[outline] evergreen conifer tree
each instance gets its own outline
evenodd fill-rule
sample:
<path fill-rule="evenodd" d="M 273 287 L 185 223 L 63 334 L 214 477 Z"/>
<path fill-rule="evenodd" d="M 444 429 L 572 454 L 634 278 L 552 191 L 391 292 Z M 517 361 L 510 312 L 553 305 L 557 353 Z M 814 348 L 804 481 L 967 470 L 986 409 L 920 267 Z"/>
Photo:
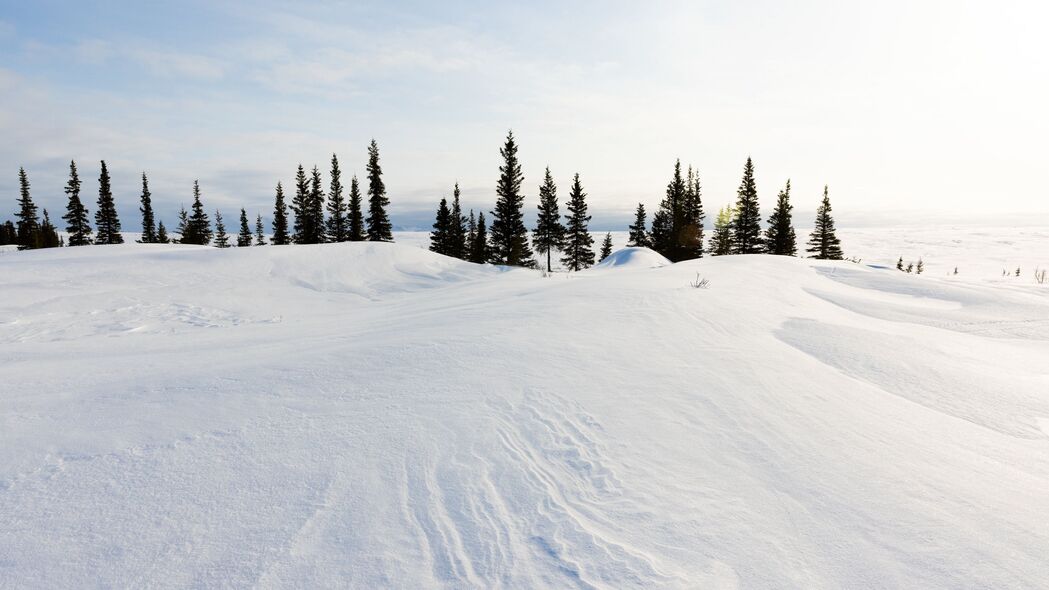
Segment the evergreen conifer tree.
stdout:
<path fill-rule="evenodd" d="M 311 177 L 308 203 L 309 207 L 308 211 L 310 218 L 309 226 L 310 230 L 307 243 L 313 244 L 324 243 L 326 240 L 326 231 L 324 213 L 324 201 L 325 194 L 322 187 L 322 179 L 318 167 L 314 166 L 312 170 Z"/>
<path fill-rule="evenodd" d="M 142 174 L 142 192 L 140 198 L 140 212 L 142 216 L 142 234 L 139 243 L 158 243 L 158 238 L 154 214 L 151 202 L 151 194 L 148 187 L 148 180 L 144 171 Z"/>
<path fill-rule="evenodd" d="M 598 259 L 599 262 L 602 261 L 612 254 L 613 246 L 611 232 L 607 232 L 602 243 Z"/>
<path fill-rule="evenodd" d="M 779 192 L 776 205 L 768 221 L 768 227 L 765 233 L 767 253 L 775 255 L 795 256 L 797 252 L 795 231 L 792 225 L 792 213 L 793 207 L 790 203 L 790 180 L 788 179 L 784 188 Z"/>
<path fill-rule="evenodd" d="M 20 168 L 19 174 L 20 196 L 18 200 L 19 211 L 16 215 L 17 219 L 17 241 L 19 250 L 26 250 L 38 247 L 40 226 L 37 213 L 38 209 L 31 197 L 29 180 L 23 168 Z"/>
<path fill-rule="evenodd" d="M 392 227 L 385 208 L 389 206 L 389 200 L 386 196 L 386 190 L 382 178 L 382 172 L 379 161 L 379 150 L 376 142 L 373 138 L 368 150 L 369 158 L 367 168 L 369 185 L 368 189 L 369 203 L 369 208 L 367 220 L 367 240 L 372 241 L 384 241 L 393 242 Z"/>
<path fill-rule="evenodd" d="M 257 214 L 256 222 L 255 227 L 255 246 L 262 246 L 266 245 L 266 240 L 264 234 L 264 228 L 261 216 L 260 214 Z"/>
<path fill-rule="evenodd" d="M 439 254 L 448 254 L 449 246 L 449 228 L 451 221 L 451 215 L 448 207 L 446 198 L 442 198 L 439 204 L 433 229 L 430 235 L 430 243 L 429 250 Z"/>
<path fill-rule="evenodd" d="M 220 248 L 230 248 L 229 238 L 224 225 L 223 219 L 220 212 L 216 210 L 215 225 L 215 247 Z"/>
<path fill-rule="evenodd" d="M 0 225 L 0 245 L 17 245 L 18 241 L 17 235 L 17 231 L 14 224 L 9 220 Z"/>
<path fill-rule="evenodd" d="M 460 200 L 460 189 L 457 181 L 453 190 L 453 198 L 450 213 L 450 222 L 448 234 L 448 250 L 447 254 L 456 258 L 462 259 L 466 259 L 467 243 L 467 239 L 466 218 L 462 212 Z"/>
<path fill-rule="evenodd" d="M 719 210 L 718 215 L 715 221 L 713 233 L 710 246 L 710 253 L 715 256 L 728 255 L 733 253 L 734 249 L 732 229 L 732 224 L 735 214 L 734 208 L 730 205 Z"/>
<path fill-rule="evenodd" d="M 91 235 L 92 231 L 88 216 L 88 211 L 80 199 L 81 182 L 79 178 L 75 162 L 71 160 L 70 167 L 70 177 L 64 190 L 68 197 L 66 213 L 63 218 L 67 223 L 66 231 L 69 235 L 68 246 L 80 246 L 92 244 Z"/>
<path fill-rule="evenodd" d="M 569 214 L 565 216 L 567 221 L 566 225 L 562 263 L 569 271 L 578 271 L 594 265 L 593 239 L 588 230 L 588 224 L 591 218 L 587 213 L 586 194 L 583 190 L 578 172 L 576 172 L 570 192 L 567 207 Z"/>
<path fill-rule="evenodd" d="M 157 243 L 163 244 L 167 244 L 171 241 L 166 228 L 164 225 L 163 221 L 159 221 L 157 229 Z"/>
<path fill-rule="evenodd" d="M 201 199 L 201 194 L 199 186 L 199 182 L 195 179 L 193 189 L 193 193 L 194 201 L 191 208 L 192 212 L 189 216 L 186 228 L 186 232 L 183 236 L 181 242 L 185 244 L 208 245 L 211 241 L 213 234 L 210 220 L 204 209 Z"/>
<path fill-rule="evenodd" d="M 188 235 L 190 231 L 189 227 L 188 214 L 184 206 L 181 206 L 178 216 L 179 221 L 175 231 L 180 235 L 176 243 L 191 243 L 185 241 L 186 236 Z"/>
<path fill-rule="evenodd" d="M 109 173 L 105 162 L 101 160 L 101 171 L 99 179 L 99 196 L 95 216 L 96 230 L 95 244 L 122 244 L 121 224 L 118 217 L 112 192 Z"/>
<path fill-rule="evenodd" d="M 561 221 L 557 196 L 557 187 L 547 166 L 545 173 L 544 181 L 539 190 L 539 202 L 536 226 L 533 232 L 533 243 L 538 253 L 546 255 L 546 264 L 548 273 L 552 270 L 551 255 L 553 250 L 562 248 L 565 238 L 565 228 Z"/>
<path fill-rule="evenodd" d="M 903 258 L 900 256 L 896 265 L 897 270 L 902 271 L 904 270 Z"/>
<path fill-rule="evenodd" d="M 666 201 L 664 200 L 654 215 L 650 235 L 650 247 L 657 252 L 665 256 L 671 253 L 672 245 L 672 218 L 670 209 L 666 205 Z"/>
<path fill-rule="evenodd" d="M 242 207 L 240 215 L 240 227 L 237 239 L 237 247 L 250 247 L 252 244 L 252 235 L 245 209 Z"/>
<path fill-rule="evenodd" d="M 807 252 L 813 254 L 812 258 L 834 260 L 840 260 L 844 258 L 840 245 L 840 241 L 836 236 L 835 225 L 832 217 L 827 185 L 825 187 L 823 198 L 817 210 L 816 220 L 813 232 L 810 235 Z"/>
<path fill-rule="evenodd" d="M 300 163 L 296 172 L 295 183 L 296 190 L 290 207 L 294 215 L 293 228 L 293 234 L 292 238 L 295 243 L 305 243 L 310 233 L 309 225 L 311 218 L 309 211 L 309 182 L 302 164 Z"/>
<path fill-rule="evenodd" d="M 703 257 L 704 228 L 703 227 L 705 216 L 702 203 L 701 186 L 699 176 L 689 166 L 685 189 L 683 207 L 683 223 L 678 233 L 679 249 L 681 260 L 687 260 Z"/>
<path fill-rule="evenodd" d="M 42 248 L 51 248 L 61 246 L 61 241 L 56 229 L 50 220 L 47 210 L 43 208 L 43 219 L 40 226 L 37 241 L 37 247 Z"/>
<path fill-rule="evenodd" d="M 491 255 L 493 263 L 513 266 L 535 267 L 535 263 L 528 239 L 528 232 L 523 221 L 523 196 L 521 192 L 523 174 L 517 155 L 518 149 L 511 130 L 500 152 L 504 161 L 500 169 L 500 176 L 497 186 L 497 201 L 492 214 L 493 218 L 490 229 Z"/>
<path fill-rule="evenodd" d="M 470 261 L 476 263 L 482 264 L 490 261 L 491 257 L 488 245 L 488 237 L 485 219 L 482 211 L 478 213 L 476 231 L 472 242 L 470 256 Z"/>
<path fill-rule="evenodd" d="M 732 223 L 733 253 L 738 254 L 752 254 L 764 252 L 764 248 L 760 225 L 760 213 L 752 160 L 748 157 L 744 170 L 744 175 L 737 193 L 738 198 Z"/>
<path fill-rule="evenodd" d="M 290 237 L 288 231 L 288 221 L 287 216 L 288 208 L 285 202 L 282 186 L 280 182 L 277 183 L 276 190 L 274 213 L 272 224 L 273 230 L 271 241 L 273 245 L 286 245 L 290 243 Z"/>
<path fill-rule="evenodd" d="M 639 203 L 636 211 L 634 224 L 629 226 L 629 230 L 628 247 L 651 247 L 651 241 L 647 229 L 646 212 L 643 204 Z"/>
<path fill-rule="evenodd" d="M 347 237 L 349 241 L 364 241 L 367 236 L 365 229 L 359 185 L 356 175 L 351 177 L 351 184 L 348 205 L 347 222 L 348 226 L 347 230 L 348 232 Z"/>
<path fill-rule="evenodd" d="M 327 206 L 327 210 L 329 214 L 327 224 L 327 238 L 329 242 L 343 242 L 348 240 L 347 206 L 343 194 L 343 186 L 341 182 L 341 172 L 336 155 L 334 153 L 331 160 L 331 173 Z"/>
<path fill-rule="evenodd" d="M 473 210 L 471 208 L 467 224 L 466 247 L 464 260 L 471 260 L 471 254 L 474 242 L 476 238 L 477 226 L 476 218 Z"/>

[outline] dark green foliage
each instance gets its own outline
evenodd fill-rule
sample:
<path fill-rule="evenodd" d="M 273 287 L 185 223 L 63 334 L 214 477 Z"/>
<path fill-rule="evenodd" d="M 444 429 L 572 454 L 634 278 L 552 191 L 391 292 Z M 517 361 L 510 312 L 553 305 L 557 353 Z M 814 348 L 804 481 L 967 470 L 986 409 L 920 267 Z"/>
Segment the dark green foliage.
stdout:
<path fill-rule="evenodd" d="M 277 183 L 276 190 L 274 213 L 272 224 L 273 229 L 272 244 L 277 245 L 286 245 L 290 243 L 290 237 L 288 231 L 288 221 L 287 216 L 288 208 L 285 202 L 282 186 L 280 182 Z"/>
<path fill-rule="evenodd" d="M 215 223 L 215 247 L 220 248 L 230 248 L 229 237 L 226 231 L 221 213 L 216 210 Z"/>
<path fill-rule="evenodd" d="M 118 217 L 112 192 L 110 178 L 105 161 L 101 161 L 101 170 L 99 180 L 99 196 L 95 215 L 96 231 L 95 244 L 123 244 L 123 239 L 121 232 L 121 224 Z"/>
<path fill-rule="evenodd" d="M 0 225 L 0 246 L 5 245 L 17 245 L 17 231 L 14 224 L 9 220 Z"/>
<path fill-rule="evenodd" d="M 831 206 L 828 193 L 828 187 L 825 186 L 823 198 L 817 210 L 816 221 L 808 243 L 807 253 L 813 254 L 812 258 L 835 260 L 843 259 L 840 241 L 836 236 L 834 220 L 831 215 Z"/>
<path fill-rule="evenodd" d="M 629 226 L 629 230 L 628 247 L 651 247 L 652 243 L 647 230 L 646 212 L 643 204 L 639 203 L 636 211 L 634 224 Z"/>
<path fill-rule="evenodd" d="M 181 206 L 178 216 L 179 222 L 176 228 L 176 233 L 179 233 L 179 238 L 175 241 L 178 243 L 188 243 L 183 241 L 189 230 L 188 214 L 183 205 Z"/>
<path fill-rule="evenodd" d="M 792 225 L 792 213 L 793 207 L 790 203 L 790 180 L 788 179 L 784 189 L 779 192 L 776 205 L 768 221 L 768 227 L 765 233 L 766 249 L 767 253 L 775 255 L 795 256 L 797 254 L 796 237 L 795 231 Z"/>
<path fill-rule="evenodd" d="M 147 175 L 143 172 L 142 177 L 142 192 L 140 198 L 140 212 L 142 216 L 142 234 L 139 243 L 157 243 L 158 239 L 157 230 L 153 211 L 151 203 L 151 194 L 148 187 Z"/>
<path fill-rule="evenodd" d="M 702 206 L 699 180 L 690 167 L 687 178 L 682 175 L 680 159 L 675 164 L 672 180 L 667 185 L 666 194 L 654 216 L 650 240 L 652 248 L 674 262 L 697 258 L 703 254 L 703 230 L 702 226 L 704 215 Z"/>
<path fill-rule="evenodd" d="M 369 200 L 369 208 L 367 220 L 367 240 L 372 241 L 380 241 L 393 242 L 392 225 L 387 214 L 386 209 L 390 204 L 382 178 L 382 172 L 379 161 L 379 154 L 377 142 L 373 139 L 368 150 L 369 160 L 366 168 L 369 182 L 368 192 Z"/>
<path fill-rule="evenodd" d="M 701 187 L 698 173 L 694 173 L 690 165 L 686 181 L 681 224 L 676 234 L 678 238 L 679 255 L 683 261 L 703 257 L 704 230 L 703 226 L 705 218 L 702 202 Z"/>
<path fill-rule="evenodd" d="M 545 173 L 544 181 L 539 190 L 539 202 L 536 226 L 532 237 L 534 246 L 539 253 L 546 255 L 548 273 L 551 269 L 551 254 L 553 250 L 560 249 L 563 245 L 565 237 L 565 228 L 561 221 L 557 196 L 557 187 L 547 166 Z"/>
<path fill-rule="evenodd" d="M 465 259 L 467 251 L 467 238 L 466 217 L 463 215 L 460 202 L 460 189 L 458 183 L 455 183 L 453 191 L 453 199 L 450 214 L 450 222 L 448 232 L 448 252 L 445 254 L 461 259 Z"/>
<path fill-rule="evenodd" d="M 60 247 L 62 244 L 55 227 L 50 220 L 48 212 L 45 208 L 43 211 L 43 218 L 36 241 L 36 247 L 41 248 L 47 248 Z"/>
<path fill-rule="evenodd" d="M 66 213 L 63 217 L 67 224 L 66 230 L 69 235 L 68 246 L 80 246 L 92 244 L 92 229 L 89 222 L 88 211 L 84 206 L 79 196 L 81 185 L 75 162 L 71 160 L 70 167 L 70 177 L 64 190 L 68 197 Z"/>
<path fill-rule="evenodd" d="M 469 261 L 481 264 L 491 261 L 491 254 L 488 247 L 488 240 L 486 224 L 483 212 L 479 212 L 477 220 L 476 229 L 473 235 L 473 239 L 471 243 Z"/>
<path fill-rule="evenodd" d="M 599 262 L 605 259 L 610 256 L 613 250 L 613 246 L 612 239 L 610 231 L 608 234 L 607 232 L 602 243 L 598 259 Z"/>
<path fill-rule="evenodd" d="M 430 243 L 429 250 L 439 254 L 448 254 L 449 246 L 449 228 L 451 221 L 451 214 L 447 204 L 446 198 L 442 198 L 439 204 L 433 229 L 430 235 Z"/>
<path fill-rule="evenodd" d="M 19 250 L 25 250 L 37 247 L 39 230 L 38 209 L 32 199 L 30 192 L 30 184 L 24 168 L 19 169 L 19 184 L 20 190 L 18 202 L 19 211 L 16 215 L 17 221 L 17 241 Z"/>
<path fill-rule="evenodd" d="M 300 162 L 297 170 L 295 182 L 296 190 L 290 207 L 295 216 L 293 224 L 293 229 L 294 233 L 292 238 L 295 243 L 303 243 L 307 238 L 310 233 L 309 222 L 310 224 L 309 205 L 309 183 L 304 168 Z"/>
<path fill-rule="evenodd" d="M 328 215 L 327 226 L 327 241 L 332 242 L 343 242 L 348 240 L 347 206 L 343 194 L 343 186 L 341 182 L 341 173 L 336 155 L 334 153 L 331 160 L 331 173 L 327 206 Z"/>
<path fill-rule="evenodd" d="M 465 256 L 464 260 L 471 260 L 471 255 L 477 231 L 477 221 L 473 210 L 471 208 L 467 224 L 466 247 Z"/>
<path fill-rule="evenodd" d="M 324 193 L 322 189 L 322 182 L 318 167 L 314 166 L 308 181 L 304 170 L 300 163 L 296 176 L 296 194 L 292 203 L 292 209 L 295 214 L 294 228 L 295 232 L 294 241 L 299 244 L 312 244 L 323 243 L 325 239 L 324 214 Z"/>
<path fill-rule="evenodd" d="M 567 206 L 569 214 L 565 216 L 567 221 L 565 230 L 562 263 L 569 271 L 578 271 L 594 265 L 593 239 L 588 230 L 588 224 L 591 218 L 587 213 L 586 194 L 583 190 L 578 172 L 574 177 Z"/>
<path fill-rule="evenodd" d="M 252 244 L 252 235 L 245 209 L 242 207 L 240 214 L 240 226 L 237 238 L 237 247 L 250 247 Z"/>
<path fill-rule="evenodd" d="M 511 130 L 508 134 L 505 144 L 500 150 L 504 162 L 500 169 L 500 176 L 497 186 L 497 201 L 492 213 L 493 219 L 490 230 L 491 259 L 494 263 L 512 266 L 534 267 L 535 263 L 528 239 L 528 233 L 523 220 L 523 196 L 521 192 L 523 174 L 517 155 L 518 149 Z"/>
<path fill-rule="evenodd" d="M 896 266 L 897 270 L 902 271 L 904 270 L 904 265 L 902 255 L 898 260 L 897 264 Z"/>
<path fill-rule="evenodd" d="M 760 224 L 760 213 L 752 160 L 749 156 L 745 165 L 743 178 L 737 193 L 738 197 L 732 226 L 733 254 L 752 254 L 764 252 L 764 247 Z"/>
<path fill-rule="evenodd" d="M 650 235 L 651 248 L 657 252 L 666 256 L 672 248 L 673 243 L 672 238 L 672 215 L 669 207 L 664 206 L 665 200 L 653 216 L 652 225 Z"/>
<path fill-rule="evenodd" d="M 715 221 L 712 239 L 710 245 L 710 253 L 714 256 L 719 256 L 732 254 L 734 247 L 732 229 L 732 223 L 735 215 L 735 211 L 731 205 L 720 210 Z"/>
<path fill-rule="evenodd" d="M 181 243 L 185 244 L 208 245 L 211 241 L 213 235 L 210 220 L 202 205 L 199 183 L 196 179 L 193 186 L 193 193 L 194 201 L 192 205 L 192 212 L 189 216 L 181 239 Z"/>
<path fill-rule="evenodd" d="M 264 234 L 264 228 L 262 219 L 260 214 L 257 214 L 256 222 L 255 227 L 255 246 L 262 246 L 266 245 L 266 240 Z"/>
<path fill-rule="evenodd" d="M 357 177 L 354 175 L 351 179 L 351 184 L 348 205 L 347 221 L 348 225 L 348 230 L 347 239 L 350 241 L 364 241 L 367 236 L 365 229 L 362 208 L 361 196 Z"/>
<path fill-rule="evenodd" d="M 157 235 L 157 243 L 164 244 L 168 244 L 171 240 L 164 225 L 163 221 L 158 222 Z"/>

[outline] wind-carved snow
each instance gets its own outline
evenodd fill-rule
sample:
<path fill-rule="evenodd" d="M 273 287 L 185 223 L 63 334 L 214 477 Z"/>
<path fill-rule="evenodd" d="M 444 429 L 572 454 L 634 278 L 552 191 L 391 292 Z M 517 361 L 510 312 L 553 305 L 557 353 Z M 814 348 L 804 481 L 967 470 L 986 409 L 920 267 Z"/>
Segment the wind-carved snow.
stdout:
<path fill-rule="evenodd" d="M 648 588 L 1037 587 L 1048 577 L 1049 342 L 1038 322 L 1049 316 L 1048 291 L 872 269 L 861 265 L 763 256 L 725 257 L 658 266 L 649 250 L 612 256 L 630 263 L 545 278 L 535 271 L 473 265 L 397 244 L 351 244 L 231 249 L 131 245 L 17 253 L 0 258 L 5 294 L 0 305 L 0 587 Z M 698 273 L 710 281 L 707 290 L 689 286 Z"/>

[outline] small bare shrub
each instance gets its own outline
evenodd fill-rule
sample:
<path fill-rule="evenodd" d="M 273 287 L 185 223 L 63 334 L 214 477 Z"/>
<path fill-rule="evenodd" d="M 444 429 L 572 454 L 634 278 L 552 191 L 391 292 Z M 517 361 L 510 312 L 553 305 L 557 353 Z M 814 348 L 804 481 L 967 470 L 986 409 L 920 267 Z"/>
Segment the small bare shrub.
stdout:
<path fill-rule="evenodd" d="M 708 279 L 702 277 L 697 272 L 695 280 L 690 282 L 689 285 L 694 288 L 699 289 L 707 289 L 709 285 Z"/>

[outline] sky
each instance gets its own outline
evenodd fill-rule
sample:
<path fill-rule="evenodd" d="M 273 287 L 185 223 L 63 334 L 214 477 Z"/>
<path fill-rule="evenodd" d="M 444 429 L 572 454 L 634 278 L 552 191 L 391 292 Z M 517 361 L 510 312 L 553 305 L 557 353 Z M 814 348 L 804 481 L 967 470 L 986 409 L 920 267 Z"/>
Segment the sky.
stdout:
<path fill-rule="evenodd" d="M 395 227 L 426 228 L 440 199 L 459 181 L 467 208 L 489 211 L 494 203 L 501 145 L 511 128 L 520 146 L 528 214 L 533 216 L 543 169 L 549 166 L 565 197 L 573 173 L 580 173 L 597 229 L 622 229 L 639 201 L 656 208 L 677 160 L 697 168 L 708 213 L 734 200 L 745 159 L 753 157 L 764 216 L 789 177 L 799 226 L 808 223 L 826 183 L 840 224 L 902 223 L 913 219 L 992 220 L 1049 224 L 1049 192 L 1042 176 L 1049 157 L 1049 37 L 1043 33 L 1049 7 L 1039 2 L 842 1 L 462 2 L 224 2 L 0 1 L 0 219 L 14 214 L 18 167 L 25 166 L 38 204 L 61 216 L 69 160 L 77 160 L 90 209 L 96 197 L 99 160 L 107 161 L 125 230 L 136 227 L 140 174 L 147 172 L 159 217 L 172 227 L 178 206 L 191 203 L 192 182 L 199 178 L 205 206 L 233 220 L 241 207 L 269 218 L 276 182 L 291 183 L 298 163 L 326 170 L 335 152 L 345 173 L 363 176 L 368 141 L 378 140 Z"/>

